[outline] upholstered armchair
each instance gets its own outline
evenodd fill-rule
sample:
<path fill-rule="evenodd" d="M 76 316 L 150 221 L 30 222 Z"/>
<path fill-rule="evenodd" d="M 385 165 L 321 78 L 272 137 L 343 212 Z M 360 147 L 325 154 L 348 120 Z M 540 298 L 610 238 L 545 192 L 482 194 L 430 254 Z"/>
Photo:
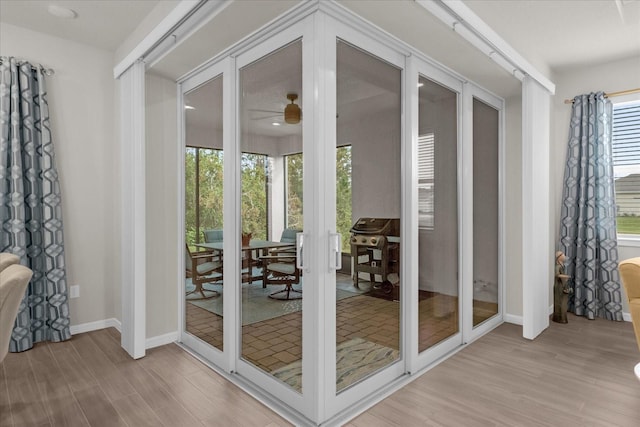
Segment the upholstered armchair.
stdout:
<path fill-rule="evenodd" d="M 17 264 L 19 263 L 19 257 L 11 253 L 7 253 L 3 252 L 4 253 L 0 253 L 0 271 L 4 270 L 4 269 L 10 265 Z"/>
<path fill-rule="evenodd" d="M 637 257 L 621 261 L 619 265 L 619 269 L 624 287 L 628 298 L 630 313 L 636 337 L 636 341 L 640 350 L 640 257 Z M 635 368 L 635 372 L 640 380 L 640 362 Z"/>
<path fill-rule="evenodd" d="M 0 272 L 0 362 L 2 362 L 8 352 L 11 335 L 20 304 L 24 296 L 29 282 L 32 276 L 32 271 L 28 268 L 16 263 L 11 264 L 3 264 L 6 266 Z M 6 262 L 14 259 L 9 257 L 2 257 L 2 261 Z"/>

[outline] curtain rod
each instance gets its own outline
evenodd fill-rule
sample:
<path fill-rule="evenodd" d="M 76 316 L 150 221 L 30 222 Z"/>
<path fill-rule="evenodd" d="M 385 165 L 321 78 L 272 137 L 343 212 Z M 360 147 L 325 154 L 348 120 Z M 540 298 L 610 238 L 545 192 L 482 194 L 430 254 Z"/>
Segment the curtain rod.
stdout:
<path fill-rule="evenodd" d="M 637 88 L 633 89 L 610 93 L 605 93 L 605 97 L 609 98 L 619 96 L 627 95 L 629 94 L 640 93 L 640 88 Z M 573 99 L 565 99 L 564 102 L 566 104 L 571 104 L 573 103 Z"/>
<path fill-rule="evenodd" d="M 30 63 L 29 61 L 25 60 L 16 59 L 16 61 L 19 66 L 24 64 L 25 63 L 29 63 L 31 66 L 32 70 L 36 70 L 41 69 L 42 73 L 48 76 L 51 76 L 55 74 L 55 70 L 51 68 L 47 68 L 40 64 L 36 66 Z M 5 57 L 0 57 L 0 64 L 4 63 L 4 58 L 7 58 Z"/>

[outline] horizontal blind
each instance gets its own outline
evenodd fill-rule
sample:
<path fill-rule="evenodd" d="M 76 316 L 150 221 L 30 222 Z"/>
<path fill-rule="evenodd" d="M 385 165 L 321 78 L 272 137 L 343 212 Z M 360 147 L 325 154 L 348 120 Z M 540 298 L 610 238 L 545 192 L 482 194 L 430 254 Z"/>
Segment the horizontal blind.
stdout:
<path fill-rule="evenodd" d="M 612 135 L 612 152 L 615 183 L 617 230 L 619 234 L 628 235 L 640 235 L 640 102 L 615 104 L 613 108 Z"/>
<path fill-rule="evenodd" d="M 621 104 L 613 107 L 613 131 L 612 135 L 613 145 L 613 158 L 614 166 L 625 166 L 638 165 L 636 173 L 640 173 L 640 102 L 635 103 Z"/>
<path fill-rule="evenodd" d="M 434 133 L 427 133 L 418 137 L 418 200 L 419 222 L 419 227 L 433 227 L 434 223 L 434 144 L 435 140 Z"/>

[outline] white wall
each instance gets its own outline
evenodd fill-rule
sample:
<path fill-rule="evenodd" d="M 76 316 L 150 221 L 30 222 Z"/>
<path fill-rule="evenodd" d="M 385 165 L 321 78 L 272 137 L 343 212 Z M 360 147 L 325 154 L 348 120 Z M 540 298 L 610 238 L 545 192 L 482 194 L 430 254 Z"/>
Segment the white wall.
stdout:
<path fill-rule="evenodd" d="M 554 214 L 555 240 L 556 246 L 558 241 L 563 182 L 571 107 L 571 104 L 564 104 L 564 99 L 571 99 L 577 95 L 593 92 L 602 91 L 609 93 L 632 89 L 640 87 L 640 56 L 589 66 L 568 68 L 556 71 L 554 78 L 556 85 L 556 94 L 552 101 L 551 167 L 552 199 L 551 207 Z M 619 255 L 620 259 L 640 256 L 640 246 L 629 246 L 623 243 L 619 244 Z M 623 311 L 628 312 L 628 307 L 625 298 Z M 614 103 L 617 98 L 611 98 Z"/>
<path fill-rule="evenodd" d="M 120 287 L 119 238 L 119 155 L 114 117 L 115 85 L 112 75 L 112 53 L 107 51 L 3 23 L 0 27 L 0 54 L 28 60 L 55 69 L 55 75 L 47 78 L 52 131 L 62 196 L 65 247 L 68 285 L 80 285 L 80 298 L 70 300 L 71 326 L 115 317 L 120 301 L 114 299 L 114 288 Z"/>
<path fill-rule="evenodd" d="M 505 186 L 505 256 L 506 268 L 504 281 L 505 285 L 506 301 L 505 313 L 514 316 L 522 316 L 523 311 L 522 274 L 522 268 L 524 260 L 522 260 L 522 162 L 522 97 L 519 95 L 505 100 L 505 142 L 504 146 L 505 154 L 504 176 Z"/>
<path fill-rule="evenodd" d="M 177 263 L 180 256 L 184 256 L 183 252 L 177 253 L 177 242 L 178 236 L 176 230 L 178 206 L 176 202 L 178 190 L 177 136 L 177 83 L 147 72 L 146 79 L 146 238 L 147 259 L 146 278 L 146 337 L 150 338 L 177 331 L 178 283 Z"/>
<path fill-rule="evenodd" d="M 385 112 L 367 116 L 355 122 L 339 123 L 337 133 L 337 146 L 352 145 L 352 224 L 361 217 L 400 218 L 401 209 L 400 138 L 399 120 L 397 115 Z"/>

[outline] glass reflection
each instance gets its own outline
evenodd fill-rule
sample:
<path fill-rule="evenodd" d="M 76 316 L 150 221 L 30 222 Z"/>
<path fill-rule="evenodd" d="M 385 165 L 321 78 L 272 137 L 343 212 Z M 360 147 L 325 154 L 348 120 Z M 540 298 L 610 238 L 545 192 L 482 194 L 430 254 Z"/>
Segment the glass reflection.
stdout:
<path fill-rule="evenodd" d="M 401 70 L 365 52 L 338 40 L 337 47 L 337 79 L 336 216 L 337 228 L 343 239 L 343 269 L 336 274 L 336 308 L 336 386 L 338 393 L 399 359 L 400 355 L 400 305 L 399 300 L 401 281 L 399 276 L 400 256 L 401 170 L 400 156 L 401 146 L 400 118 L 401 114 Z"/>
<path fill-rule="evenodd" d="M 459 331 L 458 239 L 457 186 L 457 94 L 450 90 L 432 81 L 420 76 L 419 81 L 419 119 L 418 158 L 419 276 L 418 304 L 419 308 L 419 341 L 418 346 L 420 353 Z"/>
<path fill-rule="evenodd" d="M 241 257 L 241 319 L 242 323 L 241 358 L 279 379 L 297 391 L 302 392 L 302 274 L 296 267 L 295 235 L 303 228 L 302 115 L 300 109 L 302 102 L 302 61 L 301 42 L 297 41 L 274 52 L 240 69 L 241 181 L 241 204 L 242 236 L 235 236 L 242 242 Z"/>
<path fill-rule="evenodd" d="M 474 327 L 497 314 L 498 310 L 498 214 L 499 181 L 498 177 L 499 159 L 499 111 L 474 98 L 473 106 L 473 231 L 474 258 L 473 263 L 473 323 Z"/>
<path fill-rule="evenodd" d="M 218 349 L 223 351 L 223 306 L 222 289 L 223 279 L 222 262 L 223 196 L 222 89 L 223 77 L 219 76 L 185 94 L 185 132 L 186 136 L 185 159 L 185 262 L 186 274 L 185 323 L 187 331 Z"/>

